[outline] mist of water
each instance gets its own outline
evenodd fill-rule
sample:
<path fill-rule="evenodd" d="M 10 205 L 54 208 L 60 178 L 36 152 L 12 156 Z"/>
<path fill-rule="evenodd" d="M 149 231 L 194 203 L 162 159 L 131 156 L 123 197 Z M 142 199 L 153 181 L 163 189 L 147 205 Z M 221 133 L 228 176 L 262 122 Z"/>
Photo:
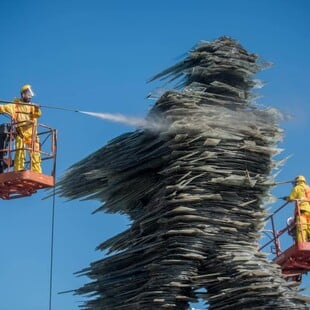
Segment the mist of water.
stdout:
<path fill-rule="evenodd" d="M 141 128 L 145 128 L 149 129 L 158 130 L 162 127 L 162 123 L 161 125 L 160 122 L 156 121 L 147 120 L 143 118 L 133 117 L 126 116 L 121 114 L 100 113 L 97 112 L 79 111 L 81 113 L 99 118 L 104 120 L 108 120 L 114 122 L 125 124 L 131 126 Z"/>

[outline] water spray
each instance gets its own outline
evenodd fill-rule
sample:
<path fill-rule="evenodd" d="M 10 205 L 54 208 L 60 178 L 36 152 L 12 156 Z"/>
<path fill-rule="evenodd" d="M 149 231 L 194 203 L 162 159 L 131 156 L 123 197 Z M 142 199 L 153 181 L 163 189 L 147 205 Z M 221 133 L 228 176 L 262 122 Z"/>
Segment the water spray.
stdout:
<path fill-rule="evenodd" d="M 42 108 L 43 108 L 73 112 L 88 115 L 106 120 L 108 120 L 114 122 L 121 123 L 132 126 L 146 128 L 153 128 L 155 129 L 159 127 L 158 123 L 154 121 L 153 122 L 147 121 L 143 118 L 131 117 L 120 114 L 103 113 L 95 112 L 84 111 L 73 109 L 61 107 L 44 105 L 33 103 L 20 103 L 24 105 L 35 106 Z M 8 101 L 4 100 L 0 100 L 0 103 L 11 104 L 13 103 L 16 104 L 16 102 Z"/>
<path fill-rule="evenodd" d="M 129 117 L 121 114 L 99 113 L 95 112 L 79 111 L 78 112 L 88 115 L 100 118 L 105 120 L 109 120 L 111 121 L 125 124 L 140 127 L 146 127 L 147 125 L 147 123 L 145 119 L 133 117 Z"/>

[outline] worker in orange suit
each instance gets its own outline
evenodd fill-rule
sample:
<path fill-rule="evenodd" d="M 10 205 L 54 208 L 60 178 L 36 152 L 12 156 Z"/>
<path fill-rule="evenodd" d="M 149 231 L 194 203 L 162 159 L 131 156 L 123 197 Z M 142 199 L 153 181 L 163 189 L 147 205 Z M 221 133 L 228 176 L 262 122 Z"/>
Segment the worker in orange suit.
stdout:
<path fill-rule="evenodd" d="M 19 171 L 24 170 L 24 168 L 26 153 L 25 149 L 27 148 L 30 153 L 31 167 L 32 171 L 40 173 L 42 172 L 41 163 L 40 147 L 39 138 L 37 134 L 37 120 L 41 115 L 41 111 L 39 106 L 31 104 L 31 100 L 34 95 L 30 84 L 26 84 L 21 87 L 20 93 L 21 97 L 20 98 L 15 98 L 12 103 L 0 105 L 0 113 L 8 114 L 16 125 L 16 138 L 15 142 L 16 150 L 14 161 L 14 171 Z"/>
<path fill-rule="evenodd" d="M 295 214 L 296 218 L 296 224 L 297 242 L 308 242 L 310 238 L 310 203 L 306 200 L 310 200 L 310 187 L 306 183 L 306 178 L 303 176 L 297 176 L 294 180 L 294 187 L 289 196 L 285 198 L 288 201 L 300 200 L 299 204 L 300 210 L 300 216 L 297 214 Z"/>

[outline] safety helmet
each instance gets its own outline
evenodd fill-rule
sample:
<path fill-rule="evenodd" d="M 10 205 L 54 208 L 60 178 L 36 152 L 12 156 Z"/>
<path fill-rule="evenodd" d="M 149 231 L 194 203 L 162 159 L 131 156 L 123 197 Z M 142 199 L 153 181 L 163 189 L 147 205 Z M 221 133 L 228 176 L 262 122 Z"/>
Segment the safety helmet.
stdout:
<path fill-rule="evenodd" d="M 22 86 L 20 90 L 21 95 L 22 94 L 26 91 L 29 91 L 32 97 L 33 95 L 34 97 L 34 92 L 32 90 L 31 85 L 27 84 L 26 84 Z"/>
<path fill-rule="evenodd" d="M 305 182 L 306 184 L 306 178 L 304 176 L 300 175 L 301 176 L 297 176 L 295 179 L 295 183 L 301 182 Z"/>

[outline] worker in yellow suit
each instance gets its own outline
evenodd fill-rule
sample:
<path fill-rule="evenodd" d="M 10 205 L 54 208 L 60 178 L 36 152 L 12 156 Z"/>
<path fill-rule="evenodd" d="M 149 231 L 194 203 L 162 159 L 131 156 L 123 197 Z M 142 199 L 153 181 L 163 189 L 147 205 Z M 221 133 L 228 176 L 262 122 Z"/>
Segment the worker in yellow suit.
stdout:
<path fill-rule="evenodd" d="M 41 115 L 41 111 L 39 106 L 31 104 L 31 101 L 34 94 L 29 84 L 26 84 L 20 89 L 21 99 L 15 98 L 11 104 L 0 105 L 0 113 L 9 114 L 16 126 L 16 138 L 15 142 L 16 150 L 14 161 L 14 171 L 19 171 L 24 170 L 25 159 L 26 155 L 26 148 L 29 150 L 31 163 L 31 170 L 40 173 L 42 172 L 41 163 L 40 147 L 39 138 L 37 134 L 37 120 Z"/>
<path fill-rule="evenodd" d="M 306 200 L 310 200 L 310 187 L 306 184 L 306 180 L 304 176 L 297 176 L 294 181 L 294 187 L 289 196 L 285 198 L 288 201 L 300 200 L 299 204 L 300 210 L 300 217 L 296 212 L 296 222 L 297 242 L 308 242 L 310 238 L 310 203 Z"/>

